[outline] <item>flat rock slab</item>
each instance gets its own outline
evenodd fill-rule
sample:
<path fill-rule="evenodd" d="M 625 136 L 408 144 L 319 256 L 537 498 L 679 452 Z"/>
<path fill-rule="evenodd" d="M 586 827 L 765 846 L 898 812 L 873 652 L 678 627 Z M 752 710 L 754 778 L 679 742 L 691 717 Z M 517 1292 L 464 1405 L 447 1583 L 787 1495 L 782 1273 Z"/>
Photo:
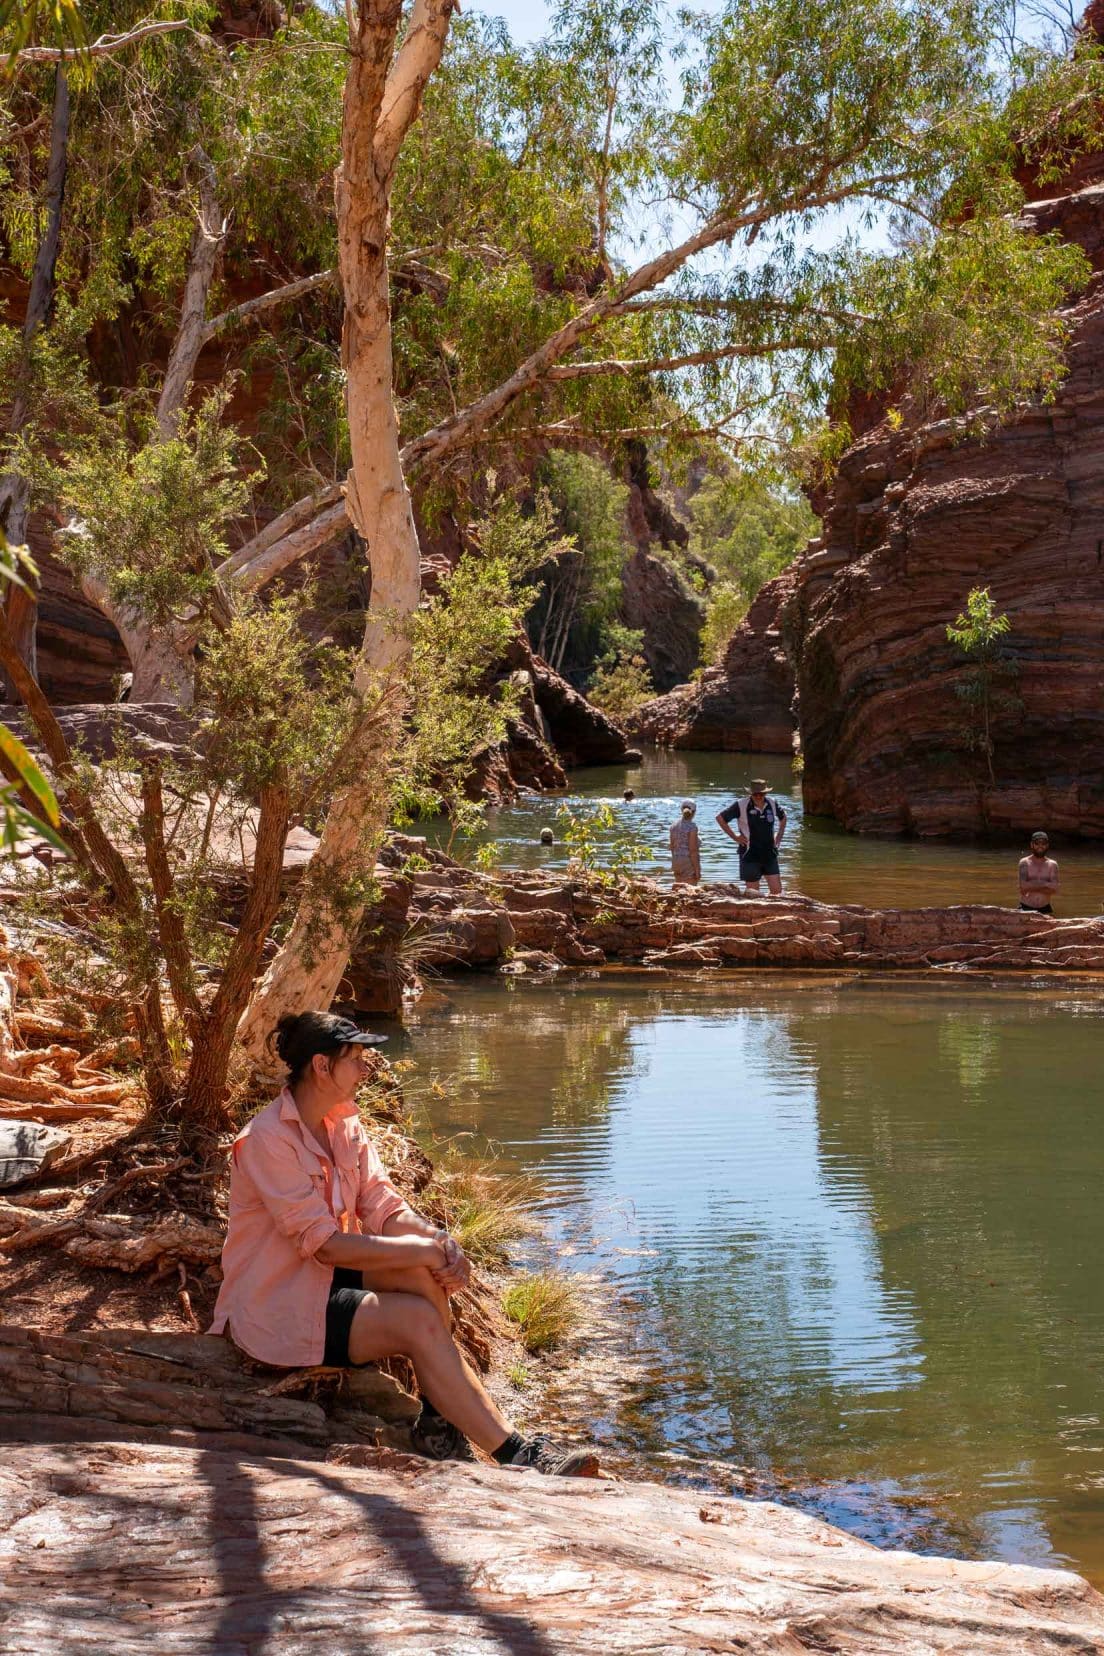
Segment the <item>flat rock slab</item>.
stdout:
<path fill-rule="evenodd" d="M 277 1656 L 554 1656 L 624 1652 L 866 1656 L 1098 1656 L 1104 1649 L 1104 1600 L 1079 1578 L 1066 1573 L 882 1552 L 809 1517 L 771 1504 L 719 1499 L 648 1485 L 619 1485 L 441 1464 L 360 1448 L 335 1451 L 346 1463 L 275 1459 L 247 1452 L 118 1443 L 35 1444 L 7 1457 L 0 1479 L 0 1648 L 9 1656 L 133 1656 Z"/>
<path fill-rule="evenodd" d="M 0 1120 L 0 1190 L 16 1185 L 49 1166 L 66 1152 L 73 1136 L 58 1128 L 27 1121 L 4 1118 Z"/>

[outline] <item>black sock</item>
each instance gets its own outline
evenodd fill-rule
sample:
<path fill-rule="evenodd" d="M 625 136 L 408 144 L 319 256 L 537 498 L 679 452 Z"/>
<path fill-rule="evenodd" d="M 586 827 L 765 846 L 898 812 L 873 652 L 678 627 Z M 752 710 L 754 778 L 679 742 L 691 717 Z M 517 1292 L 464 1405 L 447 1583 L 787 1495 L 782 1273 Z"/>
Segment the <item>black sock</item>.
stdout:
<path fill-rule="evenodd" d="M 523 1445 L 524 1440 L 519 1432 L 515 1431 L 510 1434 L 498 1448 L 492 1452 L 492 1457 L 499 1465 L 508 1463 Z"/>

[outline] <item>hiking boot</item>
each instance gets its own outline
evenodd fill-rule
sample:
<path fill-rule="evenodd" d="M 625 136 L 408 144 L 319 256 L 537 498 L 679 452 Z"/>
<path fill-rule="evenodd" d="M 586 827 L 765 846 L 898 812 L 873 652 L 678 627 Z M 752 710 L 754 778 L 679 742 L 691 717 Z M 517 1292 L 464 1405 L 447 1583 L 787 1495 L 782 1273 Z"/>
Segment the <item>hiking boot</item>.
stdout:
<path fill-rule="evenodd" d="M 412 1445 L 417 1454 L 435 1461 L 455 1460 L 462 1461 L 474 1461 L 475 1457 L 469 1442 L 455 1426 L 436 1413 L 423 1410 L 411 1428 Z"/>
<path fill-rule="evenodd" d="M 546 1437 L 538 1436 L 523 1441 L 521 1446 L 508 1461 L 498 1463 L 508 1467 L 522 1469 L 529 1468 L 546 1475 L 588 1477 L 597 1477 L 599 1468 L 598 1457 L 592 1449 L 569 1449 L 551 1443 Z"/>

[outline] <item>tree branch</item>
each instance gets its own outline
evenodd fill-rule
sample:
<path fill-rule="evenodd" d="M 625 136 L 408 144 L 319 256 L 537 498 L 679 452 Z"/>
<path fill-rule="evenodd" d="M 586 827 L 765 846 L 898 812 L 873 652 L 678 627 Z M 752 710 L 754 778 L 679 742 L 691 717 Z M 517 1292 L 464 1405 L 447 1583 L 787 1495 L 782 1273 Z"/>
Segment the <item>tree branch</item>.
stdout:
<path fill-rule="evenodd" d="M 139 824 L 153 895 L 162 952 L 165 960 L 170 989 L 178 1012 L 194 1036 L 201 1013 L 186 934 L 179 909 L 173 901 L 174 884 L 167 852 L 164 829 L 164 807 L 160 766 L 154 762 L 143 765 L 141 773 L 142 808 Z"/>
<path fill-rule="evenodd" d="M 589 377 L 661 373 L 738 358 L 754 358 L 794 350 L 812 351 L 825 348 L 833 342 L 828 339 L 788 339 L 768 343 L 754 344 L 734 344 L 666 358 L 640 359 L 609 359 L 556 365 L 545 374 L 545 381 L 560 381 Z"/>
<path fill-rule="evenodd" d="M 196 362 L 205 341 L 207 300 L 219 251 L 226 232 L 226 220 L 220 217 L 214 169 L 205 151 L 198 145 L 193 152 L 199 175 L 200 211 L 192 240 L 179 325 L 166 369 L 157 409 L 157 422 L 160 439 L 165 442 L 175 434 L 179 416 L 193 378 Z"/>
<path fill-rule="evenodd" d="M 378 171 L 381 179 L 389 179 L 393 173 L 405 136 L 419 115 L 426 85 L 441 61 L 455 0 L 414 0 L 405 38 L 387 76 L 374 142 Z"/>
<path fill-rule="evenodd" d="M 249 321 L 270 308 L 293 301 L 321 287 L 335 283 L 339 276 L 335 267 L 330 269 L 293 281 L 234 307 L 209 320 L 203 328 L 201 343 L 203 347 L 221 333 Z"/>
<path fill-rule="evenodd" d="M 86 46 L 53 47 L 30 46 L 19 49 L 11 56 L 17 65 L 22 63 L 43 64 L 73 61 L 79 62 L 82 58 L 110 55 L 142 40 L 174 31 L 186 30 L 197 39 L 209 44 L 209 37 L 202 36 L 185 18 L 180 20 L 146 21 L 121 34 L 105 33 Z"/>
<path fill-rule="evenodd" d="M 352 528 L 344 497 L 293 532 L 272 543 L 246 563 L 239 564 L 229 577 L 235 592 L 246 593 L 256 591 L 289 566 Z"/>
<path fill-rule="evenodd" d="M 343 483 L 335 483 L 299 499 L 228 557 L 218 569 L 220 582 L 235 574 L 246 565 L 253 562 L 270 547 L 299 530 L 343 499 Z"/>

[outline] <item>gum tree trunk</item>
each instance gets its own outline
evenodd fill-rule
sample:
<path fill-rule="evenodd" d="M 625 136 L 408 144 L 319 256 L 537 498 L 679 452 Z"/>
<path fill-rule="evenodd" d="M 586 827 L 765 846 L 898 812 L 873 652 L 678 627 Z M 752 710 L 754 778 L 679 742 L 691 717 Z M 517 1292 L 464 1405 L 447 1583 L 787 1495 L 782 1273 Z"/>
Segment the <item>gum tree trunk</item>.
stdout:
<path fill-rule="evenodd" d="M 406 707 L 403 668 L 410 646 L 409 625 L 420 595 L 420 549 L 402 463 L 398 416 L 395 408 L 387 251 L 392 184 L 403 139 L 418 114 L 425 86 L 441 59 L 453 0 L 414 0 L 401 50 L 393 57 L 402 4 L 360 6 L 345 90 L 341 165 L 336 184 L 340 271 L 345 301 L 342 353 L 346 374 L 352 464 L 346 487 L 347 513 L 368 546 L 373 591 L 356 679 L 365 712 L 355 758 L 355 779 L 332 804 L 291 931 L 254 996 L 239 1031 L 252 1056 L 262 1057 L 265 1037 L 285 1011 L 328 1006 L 337 992 L 365 906 L 365 889 L 385 827 L 390 799 L 389 769 Z"/>
<path fill-rule="evenodd" d="M 67 168 L 70 109 L 68 82 L 63 64 L 56 69 L 47 181 L 45 230 L 37 249 L 23 331 L 24 374 L 29 371 L 29 356 L 34 336 L 47 319 L 52 308 Z M 19 655 L 33 675 L 37 676 L 36 640 L 38 609 L 37 593 L 29 581 L 24 585 L 11 584 L 5 600 L 8 628 Z M 15 470 L 0 482 L 0 520 L 11 545 L 25 545 L 31 492 L 25 477 Z M 24 392 L 16 391 L 9 422 L 9 432 L 16 437 L 23 429 L 29 413 Z M 10 678 L 7 683 L 8 694 L 15 693 Z"/>

